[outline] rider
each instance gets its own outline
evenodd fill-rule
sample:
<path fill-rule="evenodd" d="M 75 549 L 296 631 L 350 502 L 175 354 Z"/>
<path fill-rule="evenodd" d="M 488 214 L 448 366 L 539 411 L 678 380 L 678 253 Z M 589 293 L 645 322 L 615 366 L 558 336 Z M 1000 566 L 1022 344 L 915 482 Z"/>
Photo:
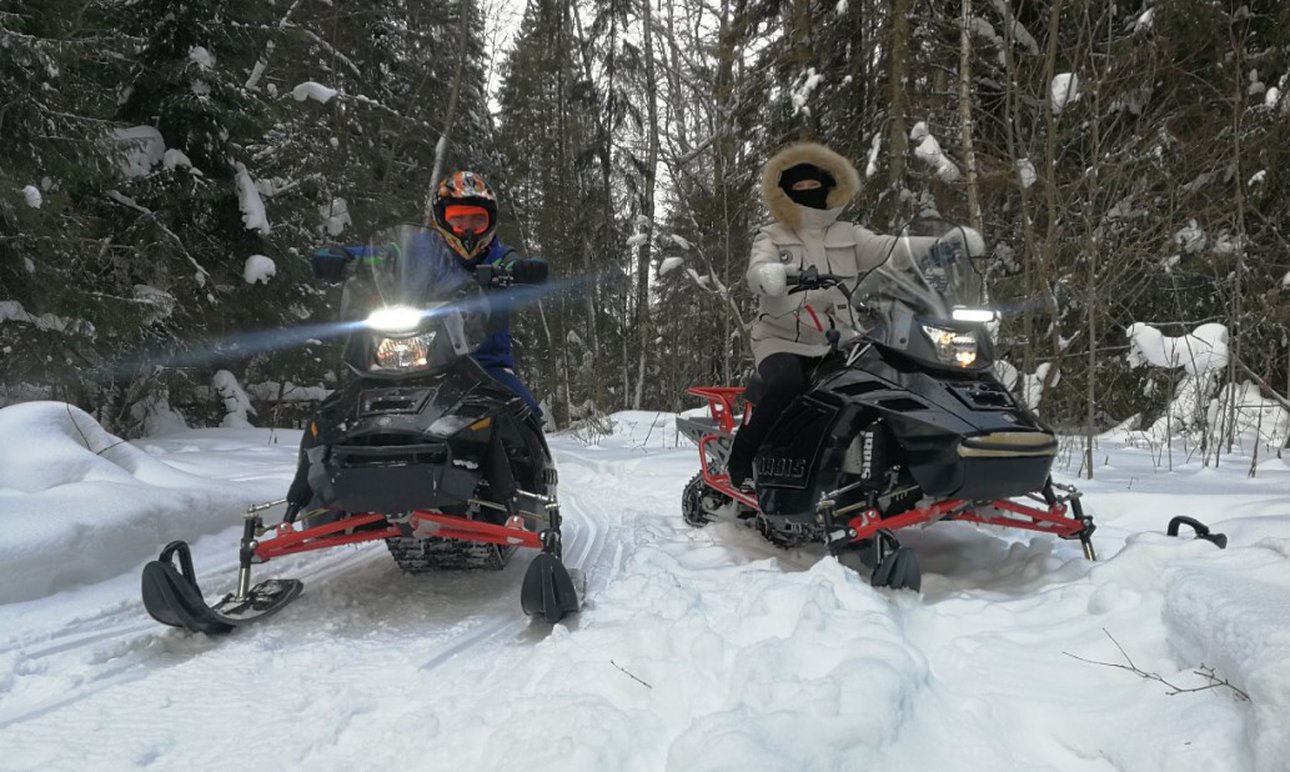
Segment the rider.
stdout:
<path fill-rule="evenodd" d="M 493 266 L 520 284 L 537 284 L 547 281 L 549 265 L 541 258 L 522 258 L 497 238 L 498 212 L 496 195 L 481 175 L 471 171 L 457 171 L 444 178 L 437 187 L 432 202 L 432 238 L 441 239 L 451 250 L 462 267 L 473 273 L 481 266 Z M 488 337 L 470 354 L 482 368 L 521 398 L 540 420 L 542 412 L 535 398 L 515 373 L 509 319 L 509 303 L 504 293 L 496 292 L 490 298 Z M 315 251 L 311 256 L 314 271 L 320 278 L 338 280 L 345 278 L 347 265 L 364 252 L 364 248 L 327 246 Z M 294 513 L 308 504 L 312 492 L 307 480 L 308 464 L 305 452 L 317 442 L 314 433 L 307 431 L 303 434 L 299 466 L 287 496 L 289 513 Z M 319 412 L 324 415 L 329 404 L 324 400 Z"/>
<path fill-rule="evenodd" d="M 836 330 L 841 340 L 855 334 L 847 295 L 836 287 L 812 289 L 788 295 L 787 278 L 810 268 L 847 279 L 849 287 L 885 261 L 899 237 L 878 235 L 858 225 L 837 218 L 859 189 L 861 180 L 854 166 L 843 156 L 817 143 L 796 143 L 783 148 L 766 163 L 762 176 L 762 195 L 775 222 L 763 227 L 754 241 L 746 278 L 751 289 L 759 297 L 759 313 L 751 331 L 754 359 L 766 387 L 749 420 L 735 435 L 728 464 L 731 485 L 737 488 L 750 483 L 753 456 L 781 413 L 796 397 L 807 390 L 809 374 L 831 350 L 830 331 Z M 930 247 L 937 238 L 909 238 L 910 248 Z"/>

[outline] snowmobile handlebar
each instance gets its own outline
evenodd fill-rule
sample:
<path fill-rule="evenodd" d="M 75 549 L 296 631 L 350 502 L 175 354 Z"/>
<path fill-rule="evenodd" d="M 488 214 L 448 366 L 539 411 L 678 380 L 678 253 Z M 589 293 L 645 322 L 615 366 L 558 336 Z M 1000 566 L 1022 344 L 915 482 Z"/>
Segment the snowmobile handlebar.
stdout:
<path fill-rule="evenodd" d="M 803 270 L 795 276 L 787 276 L 786 283 L 790 288 L 787 294 L 794 294 L 810 290 L 829 288 L 842 285 L 846 277 L 839 276 L 831 273 L 820 273 L 816 267 L 812 266 Z"/>

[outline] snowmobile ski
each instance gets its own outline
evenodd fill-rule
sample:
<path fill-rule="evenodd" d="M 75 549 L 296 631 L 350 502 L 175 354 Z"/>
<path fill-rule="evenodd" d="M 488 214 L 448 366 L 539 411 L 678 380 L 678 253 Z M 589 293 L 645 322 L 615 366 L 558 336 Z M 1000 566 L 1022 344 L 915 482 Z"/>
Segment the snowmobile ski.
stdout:
<path fill-rule="evenodd" d="M 550 624 L 558 622 L 565 616 L 579 611 L 581 594 L 575 586 L 573 578 L 561 560 L 559 536 L 557 531 L 548 530 L 543 533 L 543 550 L 533 559 L 528 568 L 521 589 L 521 608 L 526 615 L 537 617 Z"/>
<path fill-rule="evenodd" d="M 184 541 L 173 541 L 163 549 L 158 558 L 145 566 L 142 577 L 142 593 L 144 604 L 149 614 L 161 623 L 211 635 L 228 633 L 237 627 L 254 622 L 276 613 L 300 595 L 304 584 L 298 580 L 268 580 L 246 590 L 244 594 L 230 593 L 213 607 L 206 604 L 194 573 L 189 547 Z M 179 560 L 179 569 L 173 564 L 176 555 Z"/>

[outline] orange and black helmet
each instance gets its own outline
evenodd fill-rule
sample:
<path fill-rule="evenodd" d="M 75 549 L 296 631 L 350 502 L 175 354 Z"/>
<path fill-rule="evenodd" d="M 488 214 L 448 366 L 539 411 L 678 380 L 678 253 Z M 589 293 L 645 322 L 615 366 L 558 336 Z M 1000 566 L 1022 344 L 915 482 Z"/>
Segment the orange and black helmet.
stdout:
<path fill-rule="evenodd" d="M 432 204 L 435 228 L 441 233 L 449 245 L 463 258 L 469 260 L 478 256 L 491 242 L 497 226 L 497 201 L 493 190 L 479 174 L 471 171 L 458 171 L 447 176 L 441 181 L 436 189 Z M 448 222 L 449 210 L 459 207 L 467 209 L 482 209 L 488 219 L 486 227 L 480 231 L 472 232 L 455 230 Z"/>

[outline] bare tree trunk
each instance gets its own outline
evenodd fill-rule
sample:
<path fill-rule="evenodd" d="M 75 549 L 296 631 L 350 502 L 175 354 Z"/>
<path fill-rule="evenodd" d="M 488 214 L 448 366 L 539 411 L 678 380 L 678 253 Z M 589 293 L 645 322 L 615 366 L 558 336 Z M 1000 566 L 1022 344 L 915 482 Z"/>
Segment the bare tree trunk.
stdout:
<path fill-rule="evenodd" d="M 961 150 L 964 164 L 970 225 L 979 231 L 983 228 L 974 143 L 974 129 L 972 109 L 971 72 L 972 45 L 969 27 L 972 10 L 972 0 L 962 0 L 962 13 L 960 37 L 959 108 L 961 130 Z"/>
<path fill-rule="evenodd" d="M 1064 4 L 1063 0 L 1053 0 L 1047 32 L 1047 47 L 1043 71 L 1045 88 L 1044 109 L 1045 125 L 1044 187 L 1047 216 L 1046 229 L 1042 251 L 1039 255 L 1038 271 L 1040 276 L 1048 276 L 1047 265 L 1056 261 L 1057 227 L 1057 193 L 1055 179 L 1057 164 L 1056 140 L 1057 136 L 1057 124 L 1050 87 L 1055 73 L 1059 35 L 1060 16 Z M 1059 313 L 1055 298 L 1050 288 L 1046 286 L 1041 294 L 1045 301 L 1051 320 L 1052 360 L 1039 389 L 1040 400 L 1044 397 L 1059 373 L 1062 365 L 1064 349 L 1060 344 Z"/>
<path fill-rule="evenodd" d="M 658 99 L 655 78 L 655 55 L 653 43 L 653 27 L 652 0 L 643 0 L 642 13 L 647 103 L 648 145 L 641 199 L 641 214 L 645 219 L 646 239 L 640 247 L 637 265 L 636 327 L 638 332 L 639 362 L 633 402 L 634 410 L 642 407 L 648 353 L 651 337 L 649 286 L 654 230 L 655 186 L 659 152 Z"/>
<path fill-rule="evenodd" d="M 889 184 L 892 189 L 897 189 L 903 185 L 905 169 L 905 159 L 908 149 L 908 130 L 906 124 L 908 106 L 906 98 L 910 36 L 909 16 L 911 0 L 892 0 L 890 13 L 888 86 L 889 90 L 889 117 L 888 122 L 889 150 Z"/>
<path fill-rule="evenodd" d="M 468 58 L 466 48 L 469 37 L 469 29 L 470 7 L 469 0 L 461 0 L 458 11 L 460 16 L 459 41 L 461 48 L 456 65 L 448 104 L 443 115 L 444 128 L 436 145 L 435 156 L 430 179 L 428 185 L 423 214 L 423 225 L 430 226 L 433 220 L 433 204 L 434 192 L 441 176 L 462 83 L 465 63 Z"/>

